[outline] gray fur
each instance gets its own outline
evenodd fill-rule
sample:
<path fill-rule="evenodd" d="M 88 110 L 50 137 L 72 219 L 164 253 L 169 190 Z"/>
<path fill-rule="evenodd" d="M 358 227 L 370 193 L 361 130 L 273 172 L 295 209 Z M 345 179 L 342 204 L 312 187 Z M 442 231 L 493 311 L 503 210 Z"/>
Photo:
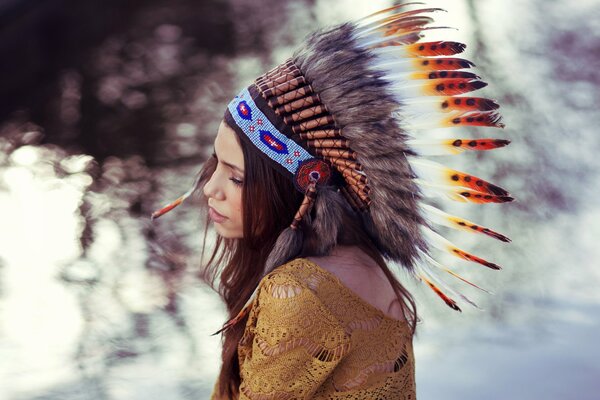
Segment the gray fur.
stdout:
<path fill-rule="evenodd" d="M 371 204 L 369 212 L 363 215 L 364 222 L 372 238 L 386 258 L 399 262 L 412 271 L 419 256 L 419 249 L 427 251 L 427 245 L 420 231 L 420 225 L 425 223 L 418 210 L 421 194 L 411 179 L 414 175 L 406 158 L 406 154 L 410 154 L 405 143 L 408 137 L 399 125 L 393 113 L 401 107 L 388 90 L 388 83 L 381 78 L 382 73 L 369 67 L 368 62 L 375 55 L 356 46 L 351 36 L 354 26 L 348 23 L 333 29 L 314 33 L 308 37 L 303 46 L 294 53 L 293 60 L 319 95 L 341 129 L 343 136 L 350 140 L 350 147 L 355 150 L 369 180 Z M 336 224 L 341 206 L 337 200 L 327 194 L 318 203 L 318 211 L 314 226 L 325 239 L 324 246 L 328 247 L 333 237 L 341 227 Z"/>
<path fill-rule="evenodd" d="M 293 229 L 288 227 L 282 231 L 277 240 L 265 263 L 264 275 L 266 275 L 277 267 L 287 262 L 300 253 L 303 242 L 303 233 L 301 229 Z"/>
<path fill-rule="evenodd" d="M 339 230 L 341 229 L 342 220 L 344 209 L 350 208 L 347 203 L 340 193 L 333 187 L 323 187 L 318 190 L 314 206 L 315 210 L 315 217 L 312 223 L 312 229 L 319 239 L 319 248 L 316 250 L 319 256 L 328 254 L 337 242 Z"/>

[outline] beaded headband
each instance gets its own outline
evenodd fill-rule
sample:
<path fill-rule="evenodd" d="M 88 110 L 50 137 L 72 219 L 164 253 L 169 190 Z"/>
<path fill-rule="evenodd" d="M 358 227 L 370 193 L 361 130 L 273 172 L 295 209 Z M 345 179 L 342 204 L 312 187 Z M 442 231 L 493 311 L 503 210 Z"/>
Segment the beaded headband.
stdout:
<path fill-rule="evenodd" d="M 293 221 L 292 227 L 296 228 L 298 223 L 309 210 L 315 196 L 316 189 L 308 190 L 311 183 L 315 186 L 331 184 L 332 178 L 332 168 L 341 178 L 336 179 L 342 193 L 350 205 L 357 211 L 367 210 L 370 203 L 368 181 L 360 164 L 356 162 L 357 154 L 349 146 L 349 140 L 343 137 L 339 128 L 318 95 L 293 61 L 290 59 L 256 79 L 255 83 L 245 89 L 228 104 L 224 119 L 241 137 L 261 151 L 276 169 L 292 180 L 297 190 L 308 196 Z"/>

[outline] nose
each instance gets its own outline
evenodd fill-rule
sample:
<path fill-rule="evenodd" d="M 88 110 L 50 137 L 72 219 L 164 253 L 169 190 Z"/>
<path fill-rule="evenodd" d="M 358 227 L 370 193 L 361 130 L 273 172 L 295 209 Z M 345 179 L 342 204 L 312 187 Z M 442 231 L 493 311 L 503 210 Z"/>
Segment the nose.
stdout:
<path fill-rule="evenodd" d="M 221 187 L 217 174 L 217 171 L 214 171 L 210 178 L 203 187 L 203 191 L 204 195 L 208 198 L 213 198 L 220 201 L 225 199 L 224 192 Z"/>

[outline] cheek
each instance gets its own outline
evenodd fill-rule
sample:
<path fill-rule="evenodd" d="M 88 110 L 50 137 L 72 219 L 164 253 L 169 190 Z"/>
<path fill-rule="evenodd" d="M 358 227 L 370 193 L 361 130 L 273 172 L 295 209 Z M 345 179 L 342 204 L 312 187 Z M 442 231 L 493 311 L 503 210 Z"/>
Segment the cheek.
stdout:
<path fill-rule="evenodd" d="M 221 235 L 233 238 L 239 238 L 243 236 L 243 213 L 242 192 L 242 188 L 234 187 L 236 188 L 230 187 L 226 194 L 228 210 L 229 210 L 229 221 L 221 226 Z"/>
<path fill-rule="evenodd" d="M 240 224 L 243 217 L 243 206 L 242 202 L 241 189 L 239 189 L 237 195 L 233 198 L 232 202 L 233 210 L 240 221 Z"/>

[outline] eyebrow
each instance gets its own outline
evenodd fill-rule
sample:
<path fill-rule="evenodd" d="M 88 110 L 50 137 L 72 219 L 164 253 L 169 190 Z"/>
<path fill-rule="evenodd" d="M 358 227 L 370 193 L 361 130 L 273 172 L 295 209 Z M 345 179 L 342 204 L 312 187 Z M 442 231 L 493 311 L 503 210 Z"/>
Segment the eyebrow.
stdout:
<path fill-rule="evenodd" d="M 229 167 L 236 170 L 241 173 L 243 174 L 244 172 L 244 170 L 239 167 L 225 161 L 221 160 L 220 162 Z M 218 156 L 217 158 L 216 152 L 213 152 L 213 157 L 214 157 L 219 161 Z"/>

